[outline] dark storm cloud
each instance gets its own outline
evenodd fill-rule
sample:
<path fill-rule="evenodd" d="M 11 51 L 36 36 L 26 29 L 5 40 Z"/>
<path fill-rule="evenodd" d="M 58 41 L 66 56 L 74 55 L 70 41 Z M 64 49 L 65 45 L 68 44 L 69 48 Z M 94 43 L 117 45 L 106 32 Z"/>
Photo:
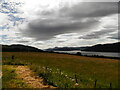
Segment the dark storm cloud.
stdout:
<path fill-rule="evenodd" d="M 28 43 L 30 41 L 24 41 L 20 40 L 22 41 L 16 41 L 19 43 Z"/>
<path fill-rule="evenodd" d="M 117 13 L 117 3 L 109 2 L 103 2 L 105 3 L 97 2 L 88 2 L 90 3 L 86 2 L 88 3 L 79 3 L 76 5 L 71 6 L 73 7 L 65 6 L 61 6 L 59 10 L 58 11 L 54 10 L 48 11 L 44 11 L 40 13 L 39 12 L 40 16 L 39 18 L 28 23 L 28 24 L 25 30 L 22 30 L 22 34 L 25 36 L 35 38 L 37 40 L 45 40 L 53 38 L 55 35 L 67 33 L 81 32 L 85 32 L 91 29 L 96 27 L 100 24 L 99 19 L 101 17 Z M 105 32 L 103 31 L 104 33 L 101 32 L 93 34 L 92 36 L 90 35 L 89 34 L 86 38 L 87 40 L 87 37 L 93 37 L 91 38 L 98 37 L 94 35 L 100 34 L 104 34 Z M 45 19 L 42 19 L 43 18 Z"/>
<path fill-rule="evenodd" d="M 56 35 L 66 33 L 70 33 L 75 31 L 79 31 L 81 28 L 81 31 L 84 31 L 84 29 L 89 29 L 93 27 L 94 26 L 98 26 L 96 25 L 100 22 L 96 20 L 90 20 L 86 22 L 83 22 L 79 21 L 75 22 L 71 23 L 73 22 L 68 22 L 67 20 L 67 22 L 64 20 L 60 20 L 56 19 L 54 20 L 48 19 L 50 20 L 42 20 L 38 22 L 30 23 L 27 25 L 29 26 L 28 31 L 27 29 L 25 33 L 24 31 L 24 34 L 29 36 L 32 37 L 36 37 L 36 39 L 40 40 L 38 39 L 44 40 L 49 39 Z"/>
<path fill-rule="evenodd" d="M 63 16 L 69 16 L 74 18 L 78 18 L 81 19 L 79 18 L 94 17 L 99 17 L 106 16 L 112 14 L 118 13 L 118 3 L 116 2 L 83 2 L 85 3 L 75 5 L 75 6 L 70 7 L 66 7 L 66 6 L 60 9 L 62 10 L 59 11 L 63 12 L 65 12 L 59 15 Z"/>
<path fill-rule="evenodd" d="M 116 29 L 104 29 L 99 31 L 93 32 L 84 36 L 79 37 L 79 39 L 97 39 L 101 37 L 104 37 L 105 35 L 116 31 Z"/>

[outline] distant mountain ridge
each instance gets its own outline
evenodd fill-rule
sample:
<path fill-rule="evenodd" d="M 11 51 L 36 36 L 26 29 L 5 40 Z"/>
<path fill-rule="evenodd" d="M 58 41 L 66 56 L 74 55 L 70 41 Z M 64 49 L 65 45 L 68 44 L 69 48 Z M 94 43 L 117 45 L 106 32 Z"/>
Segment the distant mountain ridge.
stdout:
<path fill-rule="evenodd" d="M 88 47 L 57 47 L 53 48 L 49 48 L 44 51 L 70 51 L 79 50 L 83 50 Z"/>
<path fill-rule="evenodd" d="M 89 46 L 83 47 L 58 47 L 45 49 L 45 51 L 74 51 L 75 50 L 88 51 L 103 52 L 120 52 L 120 42 L 115 42 L 117 43 L 103 44 L 99 44 L 91 46 L 87 47 Z M 2 46 L 2 52 L 45 52 L 42 50 L 34 47 L 22 45 L 20 44 L 15 44 L 17 45 L 0 45 L 0 48 Z"/>
<path fill-rule="evenodd" d="M 120 52 L 120 42 L 116 42 L 118 43 L 105 44 L 98 44 L 87 48 L 82 51 L 89 51 L 102 52 Z"/>
<path fill-rule="evenodd" d="M 2 47 L 2 52 L 43 52 L 43 50 L 39 49 L 34 47 L 28 46 L 17 44 L 15 45 L 1 45 Z"/>
<path fill-rule="evenodd" d="M 120 52 L 120 42 L 115 42 L 117 43 L 103 44 L 99 44 L 91 46 L 81 47 L 61 47 L 49 48 L 44 51 L 71 51 L 78 50 L 85 51 L 89 51 L 102 52 Z"/>

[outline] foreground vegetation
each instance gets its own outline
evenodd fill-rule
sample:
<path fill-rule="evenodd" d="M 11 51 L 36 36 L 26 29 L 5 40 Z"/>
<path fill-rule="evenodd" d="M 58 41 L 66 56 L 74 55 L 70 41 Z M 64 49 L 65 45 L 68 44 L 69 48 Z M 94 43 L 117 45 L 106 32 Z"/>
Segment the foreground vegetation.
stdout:
<path fill-rule="evenodd" d="M 2 84 L 2 88 L 28 88 L 27 84 L 26 84 L 19 78 L 18 78 L 16 73 L 15 72 L 15 67 L 14 67 L 10 65 L 3 65 L 2 67 L 3 73 L 2 82 L 3 80 Z"/>
<path fill-rule="evenodd" d="M 88 57 L 71 55 L 62 54 L 48 53 L 40 53 L 28 52 L 30 53 L 24 52 L 4 52 L 3 55 L 3 65 L 28 65 L 36 74 L 45 78 L 45 80 L 47 83 L 48 84 L 62 88 L 117 88 L 119 87 L 118 82 L 118 66 L 119 60 L 115 59 L 96 58 L 92 57 Z M 7 81 L 3 79 L 3 84 Z M 14 58 L 10 58 L 13 56 L 14 56 Z M 3 69 L 4 71 L 4 68 Z"/>

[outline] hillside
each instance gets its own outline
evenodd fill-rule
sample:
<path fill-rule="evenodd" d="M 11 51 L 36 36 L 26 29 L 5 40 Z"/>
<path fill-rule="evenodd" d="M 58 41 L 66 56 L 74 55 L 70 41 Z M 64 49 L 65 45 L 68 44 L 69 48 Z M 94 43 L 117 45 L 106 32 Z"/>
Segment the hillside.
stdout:
<path fill-rule="evenodd" d="M 34 47 L 28 46 L 17 44 L 15 45 L 2 45 L 2 52 L 43 52 L 43 50 L 38 49 Z"/>
<path fill-rule="evenodd" d="M 85 51 L 89 51 L 104 52 L 120 52 L 120 48 L 119 45 L 120 47 L 120 42 L 116 42 L 118 43 L 104 44 L 99 44 L 89 47 L 88 46 L 84 47 L 61 47 L 49 48 L 44 51 L 71 51 L 78 50 Z M 43 50 L 39 49 L 34 47 L 28 46 L 17 44 L 16 45 L 0 45 L 0 48 L 2 46 L 2 51 L 5 52 L 43 52 Z"/>
<path fill-rule="evenodd" d="M 120 47 L 120 42 L 116 42 L 118 43 L 103 44 L 98 44 L 93 46 L 79 47 L 59 47 L 49 48 L 45 50 L 48 51 L 72 51 L 77 50 L 86 51 L 90 51 L 103 52 L 120 52 L 120 48 L 119 45 Z"/>
<path fill-rule="evenodd" d="M 83 50 L 88 47 L 56 47 L 54 48 L 49 48 L 45 50 L 48 51 L 70 51 L 79 50 Z"/>
<path fill-rule="evenodd" d="M 82 51 L 90 51 L 103 52 L 120 52 L 120 42 L 116 42 L 118 43 L 105 44 L 98 44 L 87 48 Z"/>

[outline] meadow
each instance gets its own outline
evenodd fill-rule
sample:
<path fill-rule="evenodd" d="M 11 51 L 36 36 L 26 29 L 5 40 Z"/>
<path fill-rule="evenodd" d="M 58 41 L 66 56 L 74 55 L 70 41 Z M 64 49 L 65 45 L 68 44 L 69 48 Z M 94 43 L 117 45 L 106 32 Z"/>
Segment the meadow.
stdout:
<path fill-rule="evenodd" d="M 118 74 L 118 66 L 119 60 L 117 59 L 111 59 L 101 58 L 89 57 L 73 55 L 61 54 L 54 53 L 36 52 L 3 52 L 2 55 L 2 62 L 3 66 L 6 65 L 26 65 L 30 67 L 30 69 L 34 71 L 36 75 L 40 75 L 39 76 L 44 78 L 46 83 L 47 84 L 55 86 L 61 88 L 119 88 L 118 81 L 119 81 Z M 3 72 L 7 72 L 4 69 L 3 67 Z M 14 59 L 10 58 L 14 55 Z M 3 78 L 3 85 L 4 83 L 5 82 Z M 4 74 L 3 75 L 4 77 Z"/>

